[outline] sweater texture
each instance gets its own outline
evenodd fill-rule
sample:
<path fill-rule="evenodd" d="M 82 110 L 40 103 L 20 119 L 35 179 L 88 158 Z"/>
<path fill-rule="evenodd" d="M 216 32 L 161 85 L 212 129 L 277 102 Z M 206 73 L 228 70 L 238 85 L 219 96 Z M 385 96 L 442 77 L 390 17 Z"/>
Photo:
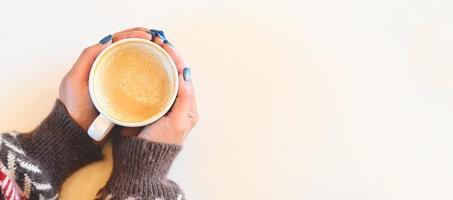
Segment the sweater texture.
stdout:
<path fill-rule="evenodd" d="M 63 104 L 58 99 L 51 112 L 38 127 L 29 133 L 11 132 L 0 134 L 0 199 L 11 200 L 27 200 L 58 199 L 59 191 L 65 179 L 78 169 L 88 164 L 102 159 L 101 149 L 71 117 Z M 123 137 L 113 133 L 113 149 L 114 165 L 112 174 L 106 185 L 97 195 L 96 199 L 125 200 L 139 199 L 162 200 L 184 199 L 182 191 L 177 184 L 166 178 L 169 168 L 182 146 L 150 142 L 139 138 Z"/>

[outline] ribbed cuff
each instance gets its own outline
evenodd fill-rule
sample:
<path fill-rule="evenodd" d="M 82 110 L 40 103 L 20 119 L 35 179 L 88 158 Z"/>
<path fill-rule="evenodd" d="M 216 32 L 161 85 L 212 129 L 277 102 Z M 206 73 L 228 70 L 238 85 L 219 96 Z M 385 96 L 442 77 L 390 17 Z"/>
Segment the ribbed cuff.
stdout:
<path fill-rule="evenodd" d="M 113 151 L 114 165 L 112 175 L 105 188 L 106 192 L 113 195 L 114 199 L 132 197 L 142 197 L 139 199 L 159 198 L 170 199 L 177 199 L 178 196 L 182 196 L 182 192 L 176 184 L 166 178 L 169 169 L 173 161 L 181 149 L 180 145 L 167 144 L 151 142 L 135 137 L 124 137 L 115 135 L 113 142 Z"/>
<path fill-rule="evenodd" d="M 28 156 L 40 162 L 50 176 L 53 185 L 57 186 L 61 185 L 66 177 L 76 170 L 89 163 L 95 161 L 102 159 L 101 148 L 95 144 L 91 138 L 86 133 L 70 116 L 64 105 L 58 99 L 53 109 L 44 121 L 34 130 L 29 134 L 22 134 L 18 136 L 18 140 L 21 144 Z"/>

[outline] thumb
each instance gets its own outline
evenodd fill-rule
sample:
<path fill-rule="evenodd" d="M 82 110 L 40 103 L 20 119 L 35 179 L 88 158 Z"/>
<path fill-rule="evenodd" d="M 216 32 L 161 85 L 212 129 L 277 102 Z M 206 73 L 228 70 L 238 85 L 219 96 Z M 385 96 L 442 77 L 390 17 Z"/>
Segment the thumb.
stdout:
<path fill-rule="evenodd" d="M 80 77 L 84 77 L 88 78 L 88 75 L 90 71 L 92 65 L 97 56 L 110 44 L 112 39 L 112 35 L 108 35 L 99 41 L 99 43 L 95 44 L 84 49 L 81 54 L 72 68 L 70 72 L 71 73 L 76 76 Z"/>

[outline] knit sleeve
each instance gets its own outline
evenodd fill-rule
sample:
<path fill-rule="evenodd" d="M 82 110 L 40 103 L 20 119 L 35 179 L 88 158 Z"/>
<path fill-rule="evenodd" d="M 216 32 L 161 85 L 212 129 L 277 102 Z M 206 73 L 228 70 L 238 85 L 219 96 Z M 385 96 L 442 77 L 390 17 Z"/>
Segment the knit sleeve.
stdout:
<path fill-rule="evenodd" d="M 94 144 L 92 140 L 85 132 L 70 116 L 65 107 L 61 102 L 57 100 L 52 111 L 38 127 L 31 132 L 22 134 L 17 132 L 5 133 L 0 135 L 0 170 L 1 193 L 4 199 L 15 199 L 13 191 L 21 197 L 16 199 L 57 199 L 59 190 L 64 180 L 74 171 L 91 162 L 102 159 L 101 148 Z"/>
<path fill-rule="evenodd" d="M 97 199 L 122 200 L 128 199 L 141 200 L 184 200 L 183 193 L 176 183 L 167 178 L 167 174 L 173 161 L 181 149 L 181 146 L 175 145 L 151 142 L 135 137 L 125 137 L 115 134 L 113 141 L 113 154 L 114 164 L 112 174 L 105 187 L 100 192 Z"/>

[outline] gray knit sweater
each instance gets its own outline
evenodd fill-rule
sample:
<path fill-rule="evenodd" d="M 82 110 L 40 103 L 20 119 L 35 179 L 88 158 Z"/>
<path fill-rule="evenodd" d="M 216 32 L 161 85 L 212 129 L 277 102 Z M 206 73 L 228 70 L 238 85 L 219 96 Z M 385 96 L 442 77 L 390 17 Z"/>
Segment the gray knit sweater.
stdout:
<path fill-rule="evenodd" d="M 58 194 L 63 181 L 73 172 L 87 164 L 102 159 L 101 148 L 95 144 L 70 116 L 62 103 L 58 99 L 52 111 L 37 128 L 30 133 L 23 134 L 15 132 L 0 134 L 0 199 L 40 199 L 58 199 Z M 105 186 L 98 194 L 97 199 L 124 200 L 137 200 L 141 199 L 164 200 L 184 199 L 182 191 L 177 184 L 167 178 L 167 173 L 174 159 L 180 150 L 181 146 L 149 142 L 141 139 L 121 136 L 114 134 L 113 141 L 113 151 L 114 167 L 110 178 Z"/>

